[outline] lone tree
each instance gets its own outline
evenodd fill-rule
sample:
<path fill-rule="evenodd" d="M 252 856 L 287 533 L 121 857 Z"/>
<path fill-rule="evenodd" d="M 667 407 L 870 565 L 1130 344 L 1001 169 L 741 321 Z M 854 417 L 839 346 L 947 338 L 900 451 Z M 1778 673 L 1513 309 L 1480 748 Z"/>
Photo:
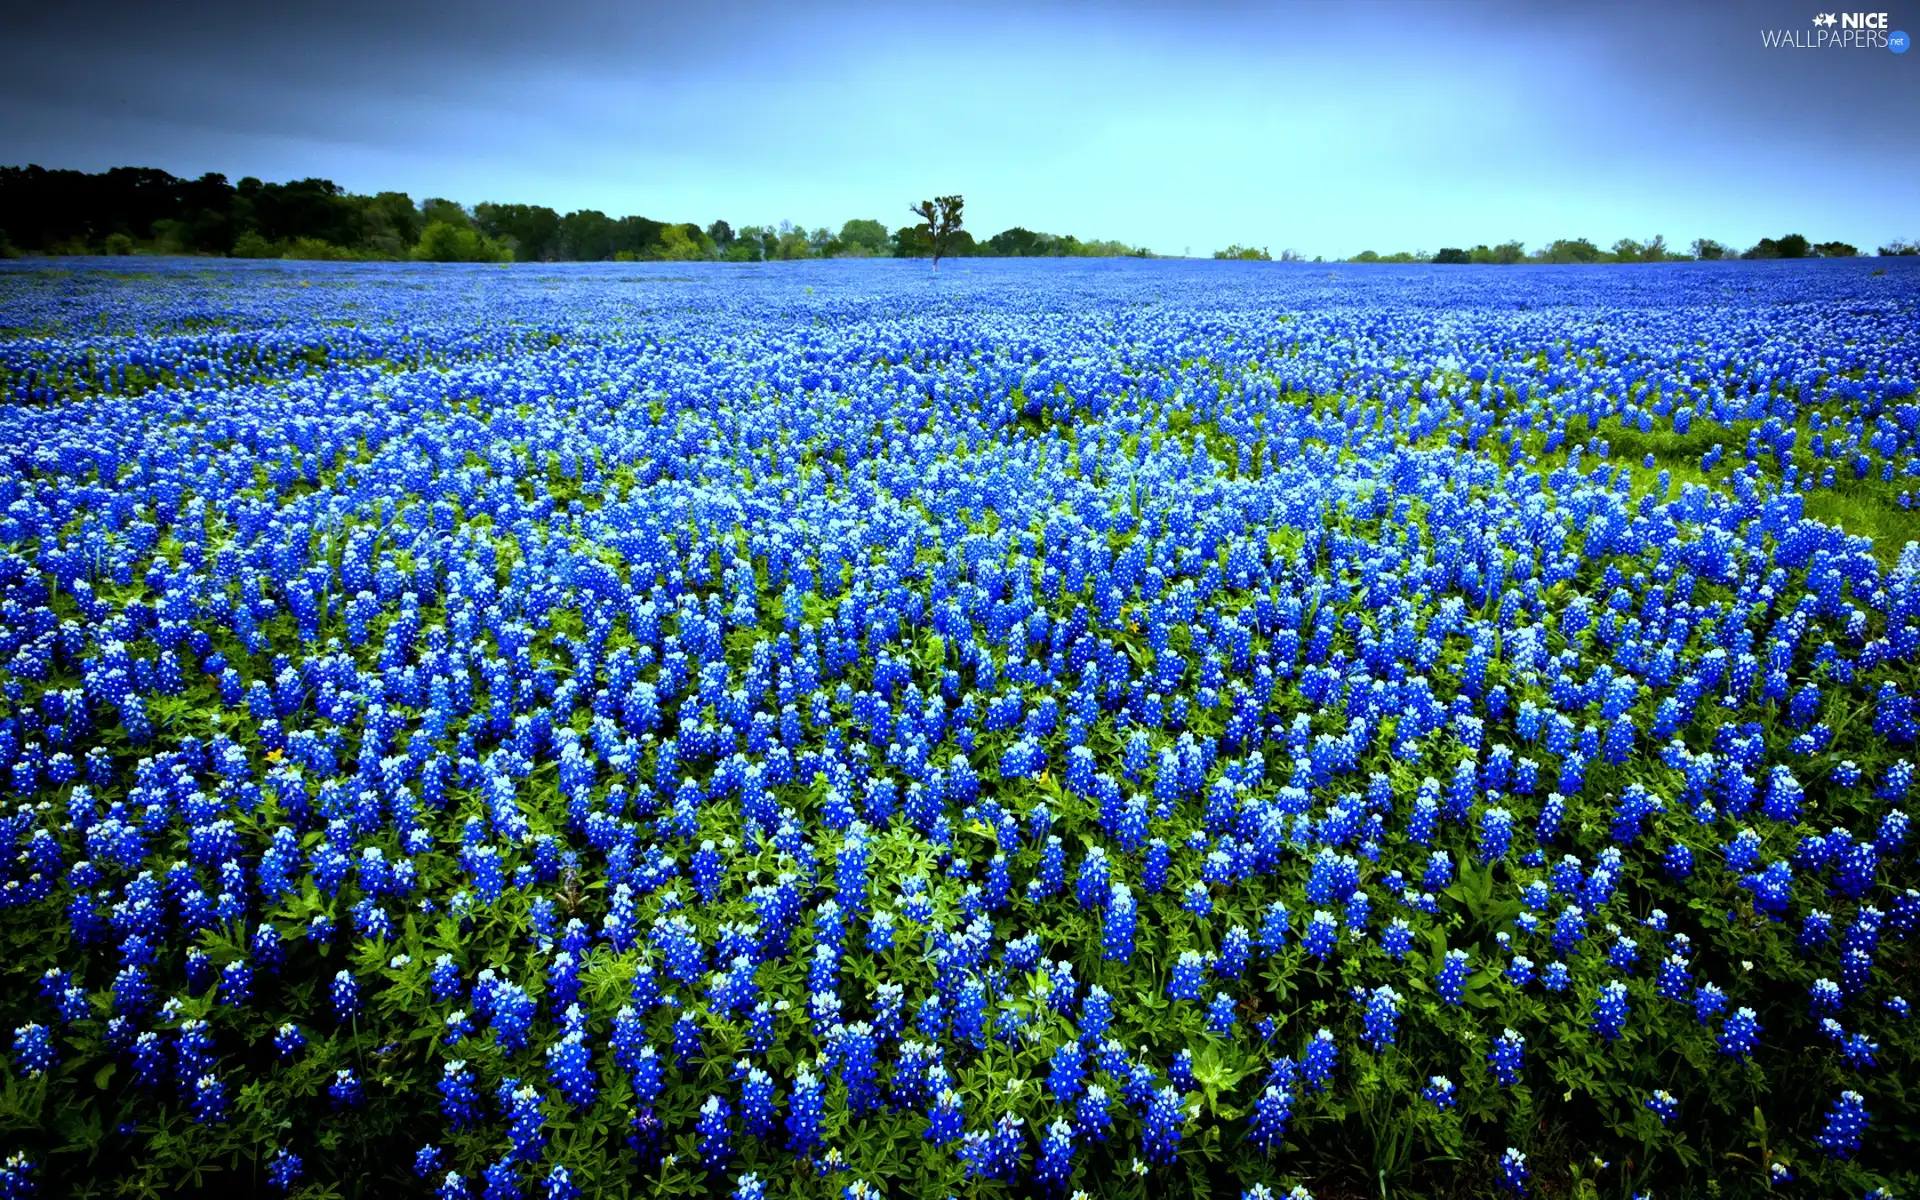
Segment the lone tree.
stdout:
<path fill-rule="evenodd" d="M 932 249 L 933 269 L 937 271 L 938 262 L 956 234 L 962 227 L 963 196 L 947 195 L 910 205 L 910 211 L 921 218 Z"/>

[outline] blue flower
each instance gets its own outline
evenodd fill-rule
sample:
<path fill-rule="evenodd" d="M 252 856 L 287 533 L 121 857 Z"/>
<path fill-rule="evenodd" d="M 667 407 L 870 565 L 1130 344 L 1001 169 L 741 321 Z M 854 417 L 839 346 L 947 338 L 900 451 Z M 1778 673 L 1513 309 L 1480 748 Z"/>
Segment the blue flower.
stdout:
<path fill-rule="evenodd" d="M 1249 1121 L 1247 1135 L 1248 1140 L 1270 1156 L 1284 1141 L 1291 1112 L 1292 1097 L 1286 1089 L 1276 1084 L 1269 1084 L 1256 1099 L 1253 1113 Z"/>
<path fill-rule="evenodd" d="M 1678 1100 L 1666 1089 L 1656 1089 L 1644 1102 L 1645 1106 L 1659 1118 L 1663 1125 L 1671 1121 L 1678 1111 Z"/>
<path fill-rule="evenodd" d="M 1369 993 L 1363 1016 L 1365 1028 L 1364 1038 L 1376 1055 L 1395 1043 L 1402 997 L 1390 987 L 1381 984 Z"/>
<path fill-rule="evenodd" d="M 1466 981 L 1471 972 L 1466 952 L 1456 948 L 1448 951 L 1435 977 L 1434 986 L 1435 993 L 1444 1004 L 1456 1006 L 1464 1003 Z"/>
<path fill-rule="evenodd" d="M 1749 1058 L 1757 1045 L 1761 1027 L 1752 1008 L 1741 1007 L 1725 1019 L 1717 1038 L 1720 1054 L 1739 1059 Z"/>
<path fill-rule="evenodd" d="M 1526 1185 L 1530 1173 L 1526 1165 L 1527 1156 L 1514 1148 L 1508 1147 L 1504 1152 L 1499 1163 L 1500 1175 L 1496 1182 L 1503 1192 L 1516 1197 L 1525 1195 L 1527 1189 Z"/>
<path fill-rule="evenodd" d="M 1852 1157 L 1860 1148 L 1862 1134 L 1868 1122 L 1868 1114 L 1862 1095 L 1856 1091 L 1846 1089 L 1830 1108 L 1822 1132 L 1813 1139 L 1833 1158 L 1844 1160 Z"/>
<path fill-rule="evenodd" d="M 1604 1041 L 1616 1041 L 1624 1032 L 1629 1015 L 1628 993 L 1625 983 L 1614 979 L 1603 986 L 1595 997 L 1591 1027 Z"/>
<path fill-rule="evenodd" d="M 1149 1163 L 1164 1165 L 1172 1162 L 1183 1135 L 1182 1131 L 1186 1118 L 1183 1098 L 1177 1090 L 1168 1085 L 1154 1093 L 1147 1111 L 1142 1136 L 1142 1153 Z"/>
<path fill-rule="evenodd" d="M 1525 1039 L 1513 1029 L 1507 1028 L 1495 1042 L 1487 1057 L 1489 1065 L 1497 1080 L 1503 1087 L 1510 1087 L 1517 1083 L 1524 1064 Z"/>
<path fill-rule="evenodd" d="M 30 1022 L 15 1029 L 13 1050 L 16 1062 L 23 1074 L 30 1078 L 37 1077 L 52 1069 L 60 1061 L 48 1030 L 37 1023 Z"/>

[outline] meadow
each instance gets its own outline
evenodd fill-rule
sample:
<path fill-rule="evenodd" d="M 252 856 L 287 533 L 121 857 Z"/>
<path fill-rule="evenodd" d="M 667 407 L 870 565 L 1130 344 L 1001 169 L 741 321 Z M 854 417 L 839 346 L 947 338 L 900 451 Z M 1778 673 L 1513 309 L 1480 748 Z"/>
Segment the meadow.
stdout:
<path fill-rule="evenodd" d="M 1920 685 L 1920 260 L 1898 259 L 1502 269 L 1193 262 L 1008 261 L 458 266 L 122 259 L 0 262 L 0 954 L 0 1197 L 118 1195 L 908 1197 L 1896 1196 L 1920 1191 L 1915 741 Z"/>

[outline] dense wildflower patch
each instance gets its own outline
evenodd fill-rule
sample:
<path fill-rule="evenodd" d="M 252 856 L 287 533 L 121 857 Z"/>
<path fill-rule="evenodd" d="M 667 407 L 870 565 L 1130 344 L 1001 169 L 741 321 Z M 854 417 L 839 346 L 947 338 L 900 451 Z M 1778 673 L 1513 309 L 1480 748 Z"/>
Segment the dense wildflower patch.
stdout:
<path fill-rule="evenodd" d="M 551 1197 L 649 1191 L 735 1196 L 1569 1194 L 1862 1194 L 1916 1185 L 1914 783 L 1920 647 L 1920 271 L 1901 261 L 1456 272 L 1221 264 L 972 264 L 929 278 L 906 263 L 822 263 L 789 270 L 158 265 L 143 279 L 0 263 L 0 751 L 6 1084 L 0 1103 L 0 1196 L 236 1191 Z"/>

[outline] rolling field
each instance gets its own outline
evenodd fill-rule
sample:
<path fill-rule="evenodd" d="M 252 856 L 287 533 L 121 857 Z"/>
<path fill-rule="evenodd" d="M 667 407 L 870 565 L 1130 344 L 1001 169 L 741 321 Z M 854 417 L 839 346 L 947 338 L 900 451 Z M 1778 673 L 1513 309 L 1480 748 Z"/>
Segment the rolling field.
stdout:
<path fill-rule="evenodd" d="M 1 1196 L 229 1195 L 1014 1197 L 1897 1196 L 1920 1191 L 1920 866 L 1911 825 L 1920 705 L 1920 260 L 1443 269 L 1156 261 L 857 261 L 770 265 L 453 267 L 127 259 L 0 263 L 0 944 Z"/>

